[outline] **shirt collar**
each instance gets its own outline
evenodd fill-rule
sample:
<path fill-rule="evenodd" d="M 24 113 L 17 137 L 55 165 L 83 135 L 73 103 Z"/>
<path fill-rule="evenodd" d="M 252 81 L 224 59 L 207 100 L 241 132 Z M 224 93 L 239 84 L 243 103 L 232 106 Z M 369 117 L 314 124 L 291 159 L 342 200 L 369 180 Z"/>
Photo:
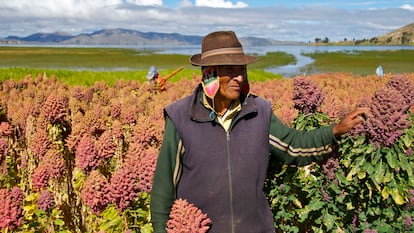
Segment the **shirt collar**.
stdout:
<path fill-rule="evenodd" d="M 233 115 L 241 110 L 241 104 L 239 99 L 235 100 L 234 100 L 227 110 L 221 117 L 224 118 L 232 117 Z M 208 100 L 207 101 L 207 97 L 203 92 L 202 102 L 204 106 L 208 109 L 212 111 L 218 116 L 220 116 L 210 104 Z"/>

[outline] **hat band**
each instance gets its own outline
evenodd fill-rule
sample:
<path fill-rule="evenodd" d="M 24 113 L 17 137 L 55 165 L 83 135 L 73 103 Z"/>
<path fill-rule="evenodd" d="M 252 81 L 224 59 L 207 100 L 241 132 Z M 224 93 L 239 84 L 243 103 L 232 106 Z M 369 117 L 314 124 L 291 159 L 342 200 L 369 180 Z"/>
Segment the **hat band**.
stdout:
<path fill-rule="evenodd" d="M 201 59 L 203 59 L 212 56 L 218 55 L 229 54 L 244 54 L 244 53 L 243 49 L 239 47 L 234 47 L 236 48 L 226 48 L 216 49 L 204 52 L 203 54 L 202 52 Z"/>

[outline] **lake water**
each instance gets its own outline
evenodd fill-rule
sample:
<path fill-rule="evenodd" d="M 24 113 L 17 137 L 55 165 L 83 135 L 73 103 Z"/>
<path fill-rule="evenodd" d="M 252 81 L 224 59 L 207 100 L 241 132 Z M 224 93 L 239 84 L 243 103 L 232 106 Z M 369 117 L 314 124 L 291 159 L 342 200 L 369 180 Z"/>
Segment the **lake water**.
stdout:
<path fill-rule="evenodd" d="M 244 47 L 245 53 L 252 54 L 264 55 L 269 52 L 283 52 L 294 55 L 297 63 L 284 66 L 272 67 L 265 69 L 267 71 L 283 75 L 285 77 L 291 77 L 300 74 L 300 69 L 305 66 L 312 63 L 314 59 L 302 55 L 302 53 L 329 52 L 344 51 L 348 52 L 361 51 L 370 51 L 405 50 L 414 50 L 414 46 L 317 46 L 295 45 L 278 45 L 274 46 L 258 46 L 252 47 L 246 46 Z M 67 45 L 47 45 L 53 47 L 100 47 L 123 48 L 132 48 L 140 50 L 145 50 L 156 51 L 156 53 L 165 54 L 179 54 L 191 56 L 192 55 L 200 52 L 200 45 L 180 46 L 111 46 Z M 44 45 L 19 45 L 22 46 L 46 46 Z M 16 46 L 14 45 L 0 45 L 3 46 Z"/>
<path fill-rule="evenodd" d="M 266 46 L 248 47 L 244 47 L 245 53 L 264 55 L 269 52 L 285 52 L 294 55 L 297 61 L 296 63 L 284 66 L 274 67 L 267 68 L 266 71 L 281 74 L 285 77 L 289 77 L 294 76 L 300 73 L 300 69 L 305 66 L 312 63 L 313 59 L 309 57 L 301 55 L 304 53 L 327 52 L 347 51 L 345 52 L 364 51 L 370 51 L 405 50 L 414 50 L 414 46 L 321 46 L 291 45 L 293 46 L 285 45 L 279 45 L 277 46 Z M 164 46 L 155 46 L 153 47 L 145 47 L 148 49 L 152 49 L 159 50 L 158 54 L 159 53 L 168 54 L 179 54 L 190 55 L 195 54 L 200 52 L 200 46 L 176 46 L 172 47 Z M 138 49 L 141 47 L 137 47 Z"/>

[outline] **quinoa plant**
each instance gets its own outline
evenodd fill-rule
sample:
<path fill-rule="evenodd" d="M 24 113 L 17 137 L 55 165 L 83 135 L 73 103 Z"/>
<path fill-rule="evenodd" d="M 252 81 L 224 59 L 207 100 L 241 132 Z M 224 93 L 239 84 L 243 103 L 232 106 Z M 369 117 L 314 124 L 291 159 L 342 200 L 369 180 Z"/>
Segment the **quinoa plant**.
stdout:
<path fill-rule="evenodd" d="M 412 222 L 414 216 L 413 207 L 414 182 L 412 178 L 414 162 L 413 152 L 414 144 L 414 115 L 409 111 L 414 99 L 411 91 L 414 87 L 413 83 L 401 76 L 393 76 L 385 87 L 377 91 L 369 104 L 371 110 L 361 127 L 355 129 L 352 135 L 343 139 L 341 143 L 340 151 L 343 155 L 341 159 L 341 175 L 336 175 L 345 191 L 345 198 L 347 202 L 348 218 L 353 215 L 351 224 L 347 229 L 354 232 L 362 232 L 370 229 L 379 232 L 410 232 L 414 230 Z M 360 103 L 363 105 L 368 103 Z M 402 85 L 395 85 L 397 83 Z"/>
<path fill-rule="evenodd" d="M 384 87 L 377 90 L 371 99 L 358 105 L 370 107 L 370 112 L 366 117 L 365 121 L 348 134 L 341 138 L 331 154 L 322 161 L 302 168 L 282 166 L 278 168 L 273 165 L 270 170 L 275 172 L 270 173 L 266 188 L 275 219 L 275 226 L 278 232 L 413 232 L 414 183 L 412 178 L 414 163 L 413 153 L 414 141 L 414 116 L 409 110 L 413 102 L 412 96 L 413 84 L 403 76 L 393 76 Z M 297 78 L 294 97 L 295 106 L 300 106 L 300 113 L 291 124 L 296 128 L 303 130 L 312 129 L 335 122 L 323 113 L 308 109 L 318 110 L 315 100 L 319 99 L 311 95 L 323 96 L 312 81 L 302 78 Z"/>

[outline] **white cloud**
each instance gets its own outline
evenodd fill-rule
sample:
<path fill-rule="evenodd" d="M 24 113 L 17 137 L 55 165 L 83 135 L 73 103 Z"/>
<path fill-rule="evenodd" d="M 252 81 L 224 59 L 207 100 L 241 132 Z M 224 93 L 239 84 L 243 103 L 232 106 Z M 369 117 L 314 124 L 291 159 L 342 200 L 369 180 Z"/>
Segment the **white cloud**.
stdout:
<path fill-rule="evenodd" d="M 409 10 L 410 11 L 414 11 L 414 6 L 407 4 L 405 4 L 401 6 L 401 9 Z"/>
<path fill-rule="evenodd" d="M 148 32 L 179 33 L 189 35 L 203 35 L 216 30 L 235 30 L 239 36 L 254 36 L 279 40 L 312 41 L 316 37 L 322 38 L 327 37 L 332 41 L 348 38 L 364 39 L 382 35 L 410 23 L 414 22 L 414 14 L 410 9 L 414 6 L 406 5 L 399 8 L 392 8 L 372 10 L 347 10 L 335 8 L 311 6 L 291 7 L 269 7 L 257 8 L 251 7 L 237 8 L 236 6 L 248 6 L 240 2 L 225 0 L 197 0 L 194 5 L 192 0 L 180 0 L 180 4 L 173 9 L 164 6 L 162 0 L 90 0 L 86 1 L 72 0 L 49 0 L 35 1 L 27 0 L 5 1 L 0 0 L 0 39 L 11 35 L 20 36 L 27 36 L 37 32 L 66 32 L 72 34 L 88 33 L 103 29 L 114 28 L 122 28 Z M 230 12 L 228 7 L 233 7 Z"/>
<path fill-rule="evenodd" d="M 72 0 L 45 0 L 39 1 L 22 0 L 18 1 L 5 1 L 0 7 L 8 8 L 21 12 L 26 16 L 35 15 L 33 16 L 55 17 L 70 17 L 81 18 L 96 14 L 101 14 L 109 9 L 113 10 L 115 8 L 124 4 L 130 4 L 140 6 L 162 6 L 162 0 L 90 0 L 86 1 Z"/>
<path fill-rule="evenodd" d="M 163 1 L 161 0 L 126 0 L 126 3 L 129 3 L 137 5 L 150 6 L 154 6 L 156 5 L 161 6 L 163 5 Z"/>
<path fill-rule="evenodd" d="M 246 3 L 238 1 L 234 5 L 232 1 L 220 0 L 196 0 L 195 3 L 196 6 L 203 7 L 223 8 L 244 8 L 249 6 Z"/>
<path fill-rule="evenodd" d="M 189 0 L 181 0 L 178 6 L 181 7 L 189 7 L 193 6 L 192 2 Z"/>

